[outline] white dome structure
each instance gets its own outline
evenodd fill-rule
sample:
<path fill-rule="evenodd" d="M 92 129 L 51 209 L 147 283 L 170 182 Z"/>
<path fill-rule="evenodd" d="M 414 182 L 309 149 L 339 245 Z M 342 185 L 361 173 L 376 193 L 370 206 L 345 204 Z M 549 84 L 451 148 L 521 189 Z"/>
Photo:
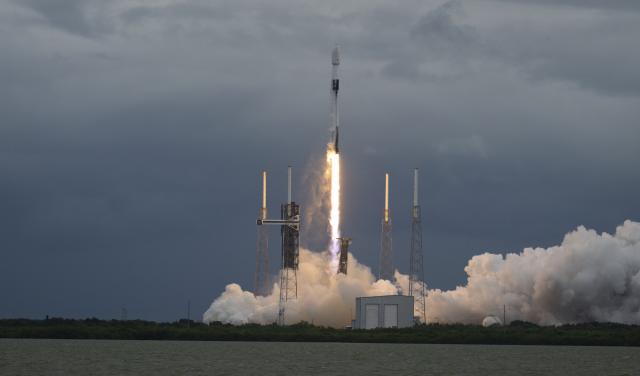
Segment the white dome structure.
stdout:
<path fill-rule="evenodd" d="M 497 317 L 492 315 L 490 316 L 488 316 L 483 319 L 482 324 L 483 327 L 489 327 L 497 325 L 501 326 L 502 325 L 502 321 Z"/>

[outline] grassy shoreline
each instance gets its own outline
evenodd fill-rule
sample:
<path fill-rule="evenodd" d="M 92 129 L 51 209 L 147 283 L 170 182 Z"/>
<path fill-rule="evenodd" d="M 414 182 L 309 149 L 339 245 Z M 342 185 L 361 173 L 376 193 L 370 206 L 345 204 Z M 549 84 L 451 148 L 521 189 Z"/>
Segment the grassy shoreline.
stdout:
<path fill-rule="evenodd" d="M 136 320 L 129 321 L 89 319 L 81 320 L 54 318 L 45 320 L 11 319 L 0 320 L 0 338 L 98 339 L 133 340 L 187 340 L 210 341 L 263 341 L 286 342 L 338 342 L 383 343 L 470 344 L 539 345 L 640 346 L 640 326 L 606 323 L 593 323 L 557 326 L 540 326 L 523 322 L 514 322 L 507 326 L 486 328 L 474 325 L 423 325 L 412 328 L 401 329 L 347 330 L 315 326 L 305 323 L 282 327 L 271 325 L 256 325 L 252 324 L 239 326 L 216 323 L 209 325 L 186 320 L 170 323 L 164 323 Z"/>

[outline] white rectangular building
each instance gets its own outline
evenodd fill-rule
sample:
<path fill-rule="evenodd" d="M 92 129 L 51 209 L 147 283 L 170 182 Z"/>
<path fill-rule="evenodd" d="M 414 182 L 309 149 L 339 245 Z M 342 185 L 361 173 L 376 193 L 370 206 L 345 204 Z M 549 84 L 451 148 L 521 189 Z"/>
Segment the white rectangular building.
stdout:
<path fill-rule="evenodd" d="M 356 298 L 356 314 L 352 329 L 396 328 L 402 328 L 414 326 L 414 299 L 412 296 L 392 295 L 386 296 L 362 297 Z"/>

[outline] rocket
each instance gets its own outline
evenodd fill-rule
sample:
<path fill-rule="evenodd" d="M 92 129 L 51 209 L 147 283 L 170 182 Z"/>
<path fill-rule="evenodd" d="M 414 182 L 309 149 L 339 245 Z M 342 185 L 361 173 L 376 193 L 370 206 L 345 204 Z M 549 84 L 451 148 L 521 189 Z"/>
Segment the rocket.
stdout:
<path fill-rule="evenodd" d="M 339 79 L 338 74 L 338 69 L 340 62 L 340 55 L 339 48 L 337 45 L 332 52 L 332 70 L 331 93 L 331 143 L 335 152 L 339 154 L 339 127 L 338 104 Z"/>

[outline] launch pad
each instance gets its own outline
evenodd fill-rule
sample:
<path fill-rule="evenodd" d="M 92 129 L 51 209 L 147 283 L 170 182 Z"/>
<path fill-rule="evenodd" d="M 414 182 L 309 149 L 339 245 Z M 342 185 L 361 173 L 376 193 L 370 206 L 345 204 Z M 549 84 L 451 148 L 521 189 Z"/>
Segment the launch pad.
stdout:
<path fill-rule="evenodd" d="M 280 205 L 280 219 L 267 219 L 266 194 L 266 172 L 263 172 L 263 191 L 262 204 L 257 221 L 258 228 L 258 237 L 256 255 L 255 294 L 265 296 L 269 294 L 268 255 L 268 238 L 265 225 L 280 225 L 281 235 L 281 262 L 279 276 L 279 291 L 278 324 L 285 325 L 285 315 L 288 301 L 298 299 L 298 288 L 297 281 L 299 265 L 300 225 L 301 210 L 299 205 L 292 200 L 291 166 L 288 170 L 288 194 L 286 203 Z M 341 199 L 338 97 L 339 86 L 338 68 L 340 64 L 340 54 L 337 46 L 332 53 L 331 102 L 330 123 L 331 127 L 330 138 L 327 148 L 327 160 L 325 174 L 329 196 L 329 251 L 331 258 L 331 273 L 348 275 L 348 250 L 352 239 L 341 236 L 340 225 L 340 203 Z M 423 273 L 422 240 L 420 208 L 417 202 L 417 168 L 414 174 L 414 202 L 412 213 L 409 296 L 413 297 L 417 313 L 422 321 L 426 323 L 426 290 Z M 381 231 L 378 278 L 396 283 L 394 273 L 392 239 L 392 224 L 389 207 L 389 174 L 385 173 L 385 201 Z"/>

